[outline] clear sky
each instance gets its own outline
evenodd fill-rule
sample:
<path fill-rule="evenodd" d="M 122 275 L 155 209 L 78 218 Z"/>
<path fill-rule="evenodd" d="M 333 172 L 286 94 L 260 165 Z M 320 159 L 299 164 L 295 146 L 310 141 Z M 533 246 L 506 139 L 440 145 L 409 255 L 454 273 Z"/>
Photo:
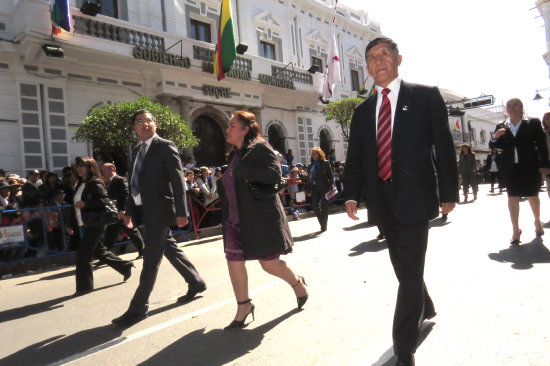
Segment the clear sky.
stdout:
<path fill-rule="evenodd" d="M 407 81 L 439 86 L 456 92 L 470 98 L 492 93 L 496 99 L 495 105 L 514 97 L 521 98 L 529 116 L 541 118 L 543 113 L 549 111 L 550 89 L 549 69 L 542 57 L 547 50 L 544 21 L 535 7 L 535 0 L 469 0 L 455 1 L 433 0 L 340 0 L 338 4 L 343 3 L 354 9 L 361 9 L 369 13 L 369 18 L 379 23 L 383 34 L 395 40 L 403 57 L 399 75 Z M 536 89 L 549 88 L 549 90 L 540 92 L 544 99 L 533 101 Z"/>

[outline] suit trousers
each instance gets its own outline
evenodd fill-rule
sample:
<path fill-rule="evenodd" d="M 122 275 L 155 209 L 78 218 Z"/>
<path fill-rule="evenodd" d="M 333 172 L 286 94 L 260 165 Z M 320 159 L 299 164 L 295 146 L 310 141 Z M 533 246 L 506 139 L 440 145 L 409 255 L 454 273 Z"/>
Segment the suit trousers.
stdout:
<path fill-rule="evenodd" d="M 114 244 L 118 236 L 120 231 L 122 230 L 134 244 L 139 254 L 143 254 L 144 245 L 142 237 L 140 231 L 135 227 L 129 228 L 124 224 L 122 220 L 119 221 L 106 227 L 103 239 L 103 243 L 108 250 L 110 250 Z"/>
<path fill-rule="evenodd" d="M 317 186 L 312 186 L 311 199 L 312 208 L 315 214 L 322 229 L 326 229 L 328 221 L 328 202 L 325 197 L 325 192 L 320 191 Z"/>
<path fill-rule="evenodd" d="M 134 313 L 143 314 L 147 313 L 149 305 L 149 298 L 154 286 L 163 255 L 167 258 L 174 268 L 177 270 L 187 283 L 204 282 L 193 265 L 181 249 L 177 245 L 169 226 L 156 222 L 144 224 L 144 237 L 145 245 L 143 257 L 143 268 L 140 277 L 140 282 L 138 287 L 130 304 L 129 311 Z"/>
<path fill-rule="evenodd" d="M 381 204 L 384 214 L 383 228 L 385 232 L 390 259 L 399 284 L 393 323 L 393 344 L 395 354 L 400 355 L 413 354 L 416 350 L 419 337 L 419 331 L 425 314 L 431 315 L 435 313 L 435 309 L 424 282 L 423 275 L 428 238 L 429 224 L 427 220 L 420 222 L 406 224 L 397 222 L 393 215 L 393 209 L 397 203 L 393 200 L 392 191 L 392 181 L 384 183 L 379 181 L 379 185 L 381 196 Z"/>
<path fill-rule="evenodd" d="M 94 289 L 93 280 L 93 272 L 91 262 L 94 252 L 98 259 L 114 269 L 119 273 L 124 274 L 131 262 L 123 260 L 107 250 L 101 241 L 101 237 L 105 229 L 105 226 L 87 226 L 83 226 L 82 237 L 78 245 L 76 263 L 76 291 L 88 291 Z"/>

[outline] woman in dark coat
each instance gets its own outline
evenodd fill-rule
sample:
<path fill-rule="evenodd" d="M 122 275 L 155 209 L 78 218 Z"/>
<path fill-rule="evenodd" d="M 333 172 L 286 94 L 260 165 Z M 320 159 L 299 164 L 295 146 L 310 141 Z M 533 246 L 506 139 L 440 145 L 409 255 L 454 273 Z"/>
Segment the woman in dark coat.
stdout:
<path fill-rule="evenodd" d="M 107 250 L 101 242 L 101 238 L 105 230 L 105 225 L 99 225 L 90 221 L 92 216 L 103 210 L 105 206 L 104 200 L 108 198 L 106 189 L 100 178 L 101 176 L 97 164 L 93 158 L 90 157 L 76 158 L 77 171 L 79 180 L 74 197 L 75 220 L 80 229 L 81 237 L 77 250 L 76 269 L 76 291 L 73 296 L 80 296 L 93 291 L 93 274 L 91 262 L 94 252 L 101 261 L 114 269 L 122 275 L 125 282 L 131 275 L 131 269 L 134 265 L 129 261 L 123 260 Z M 68 231 L 74 233 L 73 229 L 68 228 Z M 99 246 L 96 251 L 96 246 Z"/>
<path fill-rule="evenodd" d="M 293 288 L 300 310 L 309 297 L 304 278 L 295 274 L 279 256 L 291 252 L 293 243 L 283 206 L 277 194 L 262 200 L 255 199 L 248 189 L 247 182 L 274 184 L 281 181 L 281 169 L 274 152 L 270 145 L 262 138 L 259 125 L 256 121 L 254 114 L 243 111 L 236 111 L 232 117 L 226 132 L 226 140 L 235 147 L 229 157 L 229 164 L 222 177 L 218 189 L 221 199 L 224 248 L 228 265 L 229 273 L 238 305 L 237 313 L 234 319 L 225 329 L 242 328 L 249 313 L 254 320 L 254 306 L 249 298 L 247 270 L 245 264 L 246 260 L 258 260 L 265 271 L 286 281 Z"/>
<path fill-rule="evenodd" d="M 517 246 L 520 242 L 521 231 L 518 224 L 519 214 L 519 201 L 521 197 L 527 197 L 533 213 L 536 236 L 542 236 L 544 232 L 540 219 L 540 203 L 538 195 L 540 190 L 541 180 L 541 173 L 545 176 L 550 173 L 550 165 L 545 137 L 540 120 L 536 119 L 524 119 L 523 105 L 520 99 L 514 98 L 507 101 L 506 108 L 509 118 L 506 122 L 497 125 L 493 138 L 489 144 L 490 148 L 502 149 L 499 169 L 507 189 L 509 210 L 513 228 L 513 235 L 510 243 Z"/>
<path fill-rule="evenodd" d="M 458 169 L 460 176 L 463 189 L 464 199 L 464 203 L 466 203 L 468 199 L 468 192 L 470 185 L 472 188 L 473 195 L 475 201 L 477 198 L 478 186 L 476 181 L 477 165 L 475 154 L 471 149 L 470 144 L 463 144 L 459 156 L 458 165 Z"/>
<path fill-rule="evenodd" d="M 332 169 L 329 161 L 326 160 L 326 157 L 322 149 L 318 147 L 314 147 L 311 152 L 311 163 L 308 170 L 309 170 L 308 184 L 310 189 L 312 209 L 315 213 L 321 228 L 321 232 L 325 232 L 327 229 L 328 217 L 328 202 L 325 197 L 325 194 L 332 188 L 333 178 Z"/>

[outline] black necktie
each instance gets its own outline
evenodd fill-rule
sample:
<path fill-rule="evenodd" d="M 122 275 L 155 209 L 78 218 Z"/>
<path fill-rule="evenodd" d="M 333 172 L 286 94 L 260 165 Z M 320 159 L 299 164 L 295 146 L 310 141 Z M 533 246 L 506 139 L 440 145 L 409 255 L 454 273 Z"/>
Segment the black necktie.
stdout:
<path fill-rule="evenodd" d="M 135 195 L 139 194 L 139 176 L 141 169 L 144 157 L 146 153 L 146 148 L 147 144 L 145 143 L 141 143 L 137 154 L 136 159 L 134 170 L 132 174 L 132 178 L 131 185 L 132 194 Z"/>

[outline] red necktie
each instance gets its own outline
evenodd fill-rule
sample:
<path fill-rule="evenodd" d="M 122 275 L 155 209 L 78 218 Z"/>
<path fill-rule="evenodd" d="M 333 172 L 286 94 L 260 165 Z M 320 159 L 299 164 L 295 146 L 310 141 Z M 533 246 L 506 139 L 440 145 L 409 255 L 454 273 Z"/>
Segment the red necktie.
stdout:
<path fill-rule="evenodd" d="M 391 105 L 387 94 L 392 90 L 386 88 L 382 90 L 383 97 L 379 112 L 377 129 L 378 162 L 378 176 L 384 181 L 388 179 L 391 175 Z"/>

